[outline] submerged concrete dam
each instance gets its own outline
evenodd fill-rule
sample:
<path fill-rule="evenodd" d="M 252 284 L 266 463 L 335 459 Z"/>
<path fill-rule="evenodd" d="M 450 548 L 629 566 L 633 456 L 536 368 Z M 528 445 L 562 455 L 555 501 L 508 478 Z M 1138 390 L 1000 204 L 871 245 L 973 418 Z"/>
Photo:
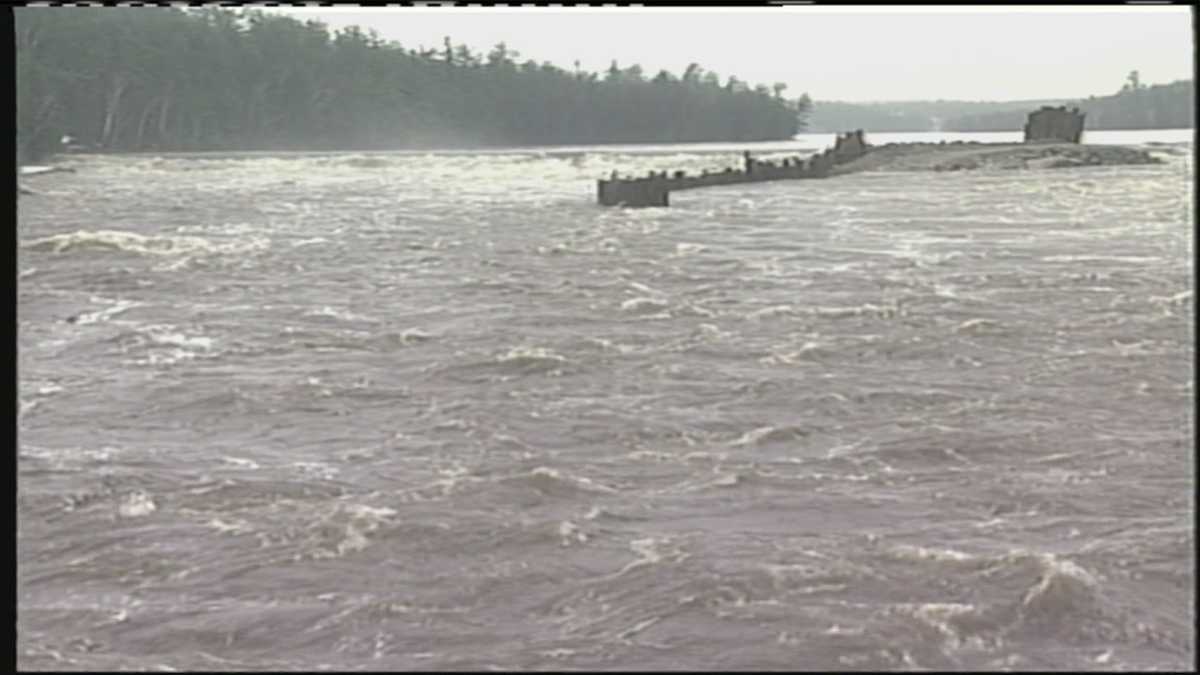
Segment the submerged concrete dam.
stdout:
<path fill-rule="evenodd" d="M 1163 162 L 1161 158 L 1143 149 L 1110 145 L 1089 145 L 1067 142 L 985 143 L 978 142 L 898 143 L 870 145 L 865 141 L 862 129 L 838 135 L 834 146 L 808 158 L 794 157 L 775 162 L 757 160 L 744 152 L 744 168 L 688 175 L 685 171 L 651 172 L 644 177 L 620 178 L 615 171 L 609 178 L 597 182 L 597 201 L 602 206 L 669 207 L 669 192 L 704 187 L 779 180 L 824 178 L 863 171 L 928 171 L 935 172 L 969 170 L 1052 169 L 1093 166 L 1155 164 Z"/>
<path fill-rule="evenodd" d="M 847 133 L 838 135 L 834 146 L 816 155 L 807 158 L 797 157 L 784 159 L 779 162 L 759 161 L 744 153 L 744 166 L 742 170 L 730 168 L 720 172 L 703 172 L 699 175 L 688 176 L 685 171 L 667 172 L 653 172 L 642 178 L 619 178 L 615 171 L 608 180 L 598 180 L 597 190 L 598 202 L 603 206 L 660 207 L 669 206 L 669 195 L 671 191 L 713 186 L 792 179 L 824 178 L 831 175 L 835 166 L 860 158 L 870 150 L 864 139 L 862 129 Z"/>

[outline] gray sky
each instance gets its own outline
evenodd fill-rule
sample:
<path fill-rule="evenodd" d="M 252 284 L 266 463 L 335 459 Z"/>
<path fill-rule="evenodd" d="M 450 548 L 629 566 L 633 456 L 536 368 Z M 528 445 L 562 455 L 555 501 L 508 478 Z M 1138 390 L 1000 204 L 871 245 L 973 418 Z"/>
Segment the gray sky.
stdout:
<path fill-rule="evenodd" d="M 354 25 L 375 29 L 384 39 L 400 41 L 405 47 L 439 47 L 445 35 L 484 54 L 502 40 L 524 60 L 549 61 L 568 70 L 577 59 L 584 70 L 604 70 L 614 58 L 624 68 L 637 62 L 649 76 L 664 68 L 678 76 L 692 60 L 724 77 L 733 75 L 752 84 L 786 83 L 788 97 L 807 92 L 817 100 L 1003 100 L 1073 98 L 1116 93 L 1131 70 L 1138 69 L 1143 83 L 1153 84 L 1193 78 L 1192 17 L 1188 6 L 991 6 L 663 8 L 479 8 L 345 7 L 276 9 L 304 20 L 315 17 L 333 29 Z"/>

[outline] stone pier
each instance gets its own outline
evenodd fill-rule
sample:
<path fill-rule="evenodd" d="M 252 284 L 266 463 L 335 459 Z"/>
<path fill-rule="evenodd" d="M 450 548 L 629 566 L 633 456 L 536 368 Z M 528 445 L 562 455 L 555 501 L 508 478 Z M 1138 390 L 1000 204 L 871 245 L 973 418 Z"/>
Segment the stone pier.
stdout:
<path fill-rule="evenodd" d="M 673 191 L 713 186 L 791 179 L 822 178 L 828 177 L 835 166 L 859 158 L 868 152 L 870 147 L 864 140 L 862 130 L 837 135 L 834 147 L 807 158 L 786 158 L 778 162 L 759 161 L 751 157 L 749 152 L 744 153 L 744 167 L 740 170 L 730 168 L 717 172 L 705 171 L 698 175 L 687 175 L 685 171 L 665 172 L 650 172 L 647 176 L 638 178 L 620 178 L 615 171 L 610 178 L 599 180 L 597 186 L 598 203 L 605 206 L 648 207 L 669 207 L 669 193 Z"/>

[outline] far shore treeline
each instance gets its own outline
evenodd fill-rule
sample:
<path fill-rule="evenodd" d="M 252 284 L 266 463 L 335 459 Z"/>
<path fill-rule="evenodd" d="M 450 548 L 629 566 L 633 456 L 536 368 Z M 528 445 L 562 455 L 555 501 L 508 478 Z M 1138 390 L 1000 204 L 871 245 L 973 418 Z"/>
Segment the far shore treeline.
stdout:
<path fill-rule="evenodd" d="M 1190 79 L 1148 86 L 1138 80 L 1137 70 L 1127 76 L 1126 82 L 1115 94 L 1077 99 L 1067 98 L 1015 101 L 957 101 L 953 100 L 856 103 L 816 100 L 807 122 L 810 131 L 830 132 L 856 128 L 877 132 L 919 132 L 942 131 L 965 132 L 1020 132 L 1027 120 L 1028 113 L 1044 105 L 1077 107 L 1086 114 L 1085 129 L 1097 130 L 1193 128 L 1195 116 L 1194 82 Z"/>
<path fill-rule="evenodd" d="M 1147 86 L 1138 82 L 1136 72 L 1130 73 L 1129 82 L 1116 94 L 1101 97 L 1093 96 L 1083 100 L 1063 100 L 1062 103 L 1086 113 L 1084 128 L 1102 130 L 1189 128 L 1194 126 L 1195 115 L 1194 80 L 1182 80 L 1167 84 Z M 1026 119 L 1024 112 L 1011 110 L 963 116 L 949 121 L 945 128 L 950 131 L 1006 131 L 1022 129 Z"/>
<path fill-rule="evenodd" d="M 678 76 L 664 71 L 650 77 L 635 64 L 594 73 L 525 60 L 501 43 L 484 55 L 446 39 L 441 48 L 414 50 L 355 27 L 332 32 L 322 23 L 251 10 L 154 8 L 21 8 L 16 10 L 18 150 L 20 160 L 31 160 L 57 149 L 64 133 L 91 148 L 106 151 L 333 150 L 651 142 L 752 141 L 788 139 L 801 130 L 811 104 L 807 96 L 784 98 L 785 84 L 751 86 L 731 76 L 724 80 L 693 63 Z"/>

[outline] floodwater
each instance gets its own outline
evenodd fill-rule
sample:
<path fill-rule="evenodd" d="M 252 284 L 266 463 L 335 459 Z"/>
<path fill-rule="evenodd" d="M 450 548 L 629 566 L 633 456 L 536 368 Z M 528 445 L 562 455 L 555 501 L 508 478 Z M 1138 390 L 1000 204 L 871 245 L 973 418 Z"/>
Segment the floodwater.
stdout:
<path fill-rule="evenodd" d="M 578 151 L 553 154 L 343 155 L 234 158 L 74 157 L 77 172 L 30 177 L 19 205 L 18 667 L 29 670 L 496 669 L 1055 670 L 1190 669 L 1195 656 L 1193 172 L 1190 143 L 1157 145 L 1165 165 L 942 174 L 880 173 L 677 192 L 669 209 L 611 210 L 595 205 L 595 179 L 612 172 L 733 167 L 741 158 L 682 147 L 656 154 Z"/>

